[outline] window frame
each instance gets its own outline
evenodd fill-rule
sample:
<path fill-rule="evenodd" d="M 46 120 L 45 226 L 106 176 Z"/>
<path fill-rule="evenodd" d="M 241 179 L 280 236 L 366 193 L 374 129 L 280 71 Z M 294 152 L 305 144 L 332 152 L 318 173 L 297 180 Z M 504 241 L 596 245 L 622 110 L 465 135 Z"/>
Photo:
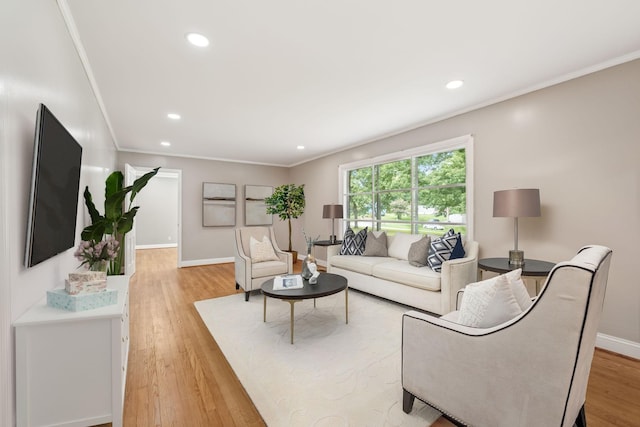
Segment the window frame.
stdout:
<path fill-rule="evenodd" d="M 338 168 L 338 198 L 345 207 L 345 216 L 347 215 L 349 190 L 348 185 L 348 171 L 369 166 L 374 167 L 381 164 L 410 159 L 412 166 L 412 176 L 415 170 L 415 158 L 422 156 L 461 149 L 465 149 L 465 162 L 466 176 L 465 180 L 466 198 L 466 240 L 474 240 L 474 190 L 473 152 L 474 140 L 473 135 L 469 134 L 409 149 L 394 152 L 370 158 L 342 164 Z M 412 177 L 411 197 L 413 206 L 417 206 L 417 200 L 419 187 L 414 185 L 417 181 L 416 177 Z M 345 224 L 349 219 L 344 217 L 339 223 L 339 231 L 340 235 L 344 234 Z M 419 223 L 411 219 L 411 231 L 415 232 L 415 225 Z M 396 222 L 406 224 L 408 221 L 384 221 L 384 223 L 391 223 Z M 372 173 L 372 181 L 376 174 Z M 372 189 L 372 196 L 376 194 Z M 375 197 L 371 197 L 374 204 Z M 412 219 L 415 212 L 412 212 Z"/>

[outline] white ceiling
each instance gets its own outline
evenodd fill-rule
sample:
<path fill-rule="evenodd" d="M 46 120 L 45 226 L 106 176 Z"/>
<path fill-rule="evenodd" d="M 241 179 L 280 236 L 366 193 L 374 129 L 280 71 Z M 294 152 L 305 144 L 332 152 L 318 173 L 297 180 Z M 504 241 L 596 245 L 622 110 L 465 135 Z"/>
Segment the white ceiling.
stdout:
<path fill-rule="evenodd" d="M 76 42 L 80 41 L 118 147 L 125 150 L 289 166 L 571 78 L 609 66 L 640 57 L 640 0 L 457 0 L 267 0 L 58 0 Z M 207 48 L 196 48 L 185 42 L 185 33 L 193 31 L 206 35 L 212 43 Z M 466 85 L 452 92 L 443 86 L 452 79 L 463 79 Z M 183 119 L 174 122 L 165 116 L 170 112 L 180 113 Z M 171 147 L 161 147 L 160 141 L 171 141 Z"/>

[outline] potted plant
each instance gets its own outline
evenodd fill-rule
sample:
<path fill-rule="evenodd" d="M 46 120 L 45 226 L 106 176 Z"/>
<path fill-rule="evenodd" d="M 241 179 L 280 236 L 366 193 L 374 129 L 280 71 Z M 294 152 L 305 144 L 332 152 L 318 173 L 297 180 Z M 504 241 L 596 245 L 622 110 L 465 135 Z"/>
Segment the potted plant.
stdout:
<path fill-rule="evenodd" d="M 276 214 L 282 220 L 288 220 L 288 226 L 289 235 L 288 246 L 288 252 L 294 253 L 294 263 L 297 256 L 292 249 L 292 228 L 291 219 L 295 219 L 302 215 L 305 207 L 304 184 L 297 186 L 294 184 L 285 184 L 275 188 L 273 194 L 265 199 L 266 208 L 268 214 Z"/>
<path fill-rule="evenodd" d="M 102 241 L 104 236 L 108 235 L 115 240 L 116 256 L 109 261 L 108 275 L 117 275 L 122 274 L 123 260 L 123 245 L 124 236 L 132 229 L 134 218 L 140 206 L 130 207 L 135 197 L 154 175 L 155 176 L 160 168 L 158 167 L 136 179 L 131 186 L 123 187 L 124 175 L 119 171 L 115 171 L 108 176 L 105 183 L 105 199 L 104 206 L 105 214 L 101 215 L 93 202 L 91 194 L 87 186 L 84 192 L 84 199 L 91 218 L 92 224 L 84 228 L 81 234 L 82 241 L 97 243 Z M 129 208 L 125 213 L 124 206 L 126 197 L 130 193 Z"/>

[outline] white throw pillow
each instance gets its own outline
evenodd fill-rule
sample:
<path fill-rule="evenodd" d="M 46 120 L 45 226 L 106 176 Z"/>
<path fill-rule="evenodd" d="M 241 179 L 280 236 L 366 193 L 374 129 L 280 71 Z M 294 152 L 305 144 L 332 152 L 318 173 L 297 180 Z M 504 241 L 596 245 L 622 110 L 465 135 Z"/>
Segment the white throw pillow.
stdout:
<path fill-rule="evenodd" d="M 262 242 L 259 241 L 252 236 L 250 238 L 250 255 L 253 262 L 278 261 L 279 259 L 275 253 L 273 246 L 270 240 L 267 236 L 264 236 Z"/>
<path fill-rule="evenodd" d="M 521 277 L 522 269 L 517 269 L 505 274 L 509 282 L 512 292 L 522 311 L 525 311 L 532 303 L 531 297 L 528 292 Z"/>
<path fill-rule="evenodd" d="M 523 311 L 520 307 L 511 289 L 510 281 L 504 274 L 495 278 L 467 285 L 465 289 L 460 310 L 458 322 L 464 325 L 473 327 L 486 328 L 492 327 L 505 322 L 517 316 Z"/>

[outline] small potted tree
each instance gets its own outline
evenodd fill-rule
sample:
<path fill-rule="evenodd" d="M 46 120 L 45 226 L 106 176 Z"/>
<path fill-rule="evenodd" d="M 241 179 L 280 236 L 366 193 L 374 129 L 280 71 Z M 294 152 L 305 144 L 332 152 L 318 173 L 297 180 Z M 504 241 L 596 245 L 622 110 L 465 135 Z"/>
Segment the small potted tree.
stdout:
<path fill-rule="evenodd" d="M 302 215 L 304 211 L 305 205 L 304 184 L 297 186 L 294 184 L 285 184 L 275 188 L 273 194 L 265 199 L 266 208 L 268 214 L 275 214 L 282 220 L 287 220 L 289 234 L 288 247 L 287 251 L 293 253 L 294 263 L 297 258 L 297 253 L 292 248 L 292 228 L 291 219 L 295 219 Z"/>

